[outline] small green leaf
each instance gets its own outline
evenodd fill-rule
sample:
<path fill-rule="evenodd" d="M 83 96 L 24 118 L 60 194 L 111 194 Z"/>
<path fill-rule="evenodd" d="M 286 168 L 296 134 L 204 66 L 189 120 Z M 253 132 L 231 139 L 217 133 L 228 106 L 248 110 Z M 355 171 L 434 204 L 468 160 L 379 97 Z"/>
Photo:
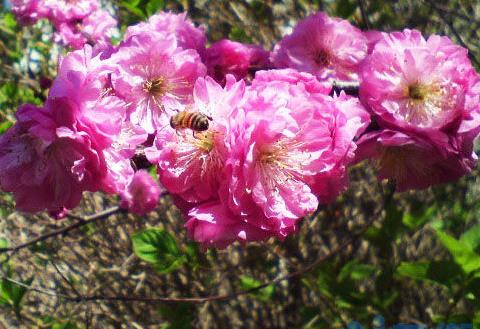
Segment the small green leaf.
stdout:
<path fill-rule="evenodd" d="M 463 272 L 459 265 L 452 261 L 433 261 L 431 262 L 402 262 L 397 268 L 396 275 L 406 277 L 417 280 L 434 282 L 445 286 L 450 287 L 455 280 L 461 280 L 463 277 Z"/>
<path fill-rule="evenodd" d="M 151 166 L 148 170 L 150 175 L 154 180 L 158 181 L 158 176 L 157 167 L 155 166 Z"/>
<path fill-rule="evenodd" d="M 461 242 L 466 244 L 473 250 L 477 250 L 480 246 L 480 224 L 477 224 L 471 228 L 462 235 L 460 239 Z"/>
<path fill-rule="evenodd" d="M 154 265 L 155 268 L 158 272 L 163 274 L 168 273 L 178 268 L 186 261 L 186 257 L 182 253 L 176 243 L 175 239 L 167 232 L 159 228 L 150 228 L 137 233 L 132 236 L 133 249 L 136 255 L 143 260 Z"/>
<path fill-rule="evenodd" d="M 9 121 L 5 121 L 0 123 L 0 134 L 2 134 L 6 132 L 13 124 L 13 123 Z"/>
<path fill-rule="evenodd" d="M 352 280 L 363 280 L 372 277 L 377 271 L 375 267 L 371 265 L 365 264 L 360 264 L 356 261 L 351 261 L 343 266 L 339 274 L 338 278 L 339 282 L 351 277 Z"/>
<path fill-rule="evenodd" d="M 437 210 L 437 206 L 433 204 L 433 206 L 427 208 L 417 213 L 413 212 L 407 213 L 404 214 L 402 220 L 404 225 L 410 229 L 414 230 L 422 226 L 430 220 L 432 219 L 435 214 Z"/>
<path fill-rule="evenodd" d="M 273 285 L 269 285 L 252 293 L 257 299 L 263 302 L 266 302 L 272 299 L 275 289 Z M 263 284 L 259 281 L 253 278 L 246 276 L 241 276 L 240 279 L 240 284 L 243 290 L 250 290 L 255 288 Z"/>
<path fill-rule="evenodd" d="M 232 27 L 230 32 L 229 35 L 229 39 L 240 42 L 247 43 L 252 43 L 252 39 L 246 34 L 245 30 L 238 27 Z"/>
<path fill-rule="evenodd" d="M 462 268 L 467 274 L 475 271 L 480 269 L 480 255 L 476 254 L 468 243 L 464 241 L 460 241 L 445 233 L 443 231 L 437 230 L 436 232 L 438 237 L 442 244 L 446 247 L 453 257 L 454 259 Z"/>
<path fill-rule="evenodd" d="M 157 11 L 162 10 L 165 6 L 165 1 L 163 0 L 150 0 L 146 6 L 145 8 L 148 16 L 150 16 L 154 15 Z"/>
<path fill-rule="evenodd" d="M 132 14 L 140 18 L 146 18 L 146 17 L 143 11 L 139 8 L 137 6 L 139 2 L 140 1 L 123 1 L 120 3 L 120 7 L 122 7 Z"/>
<path fill-rule="evenodd" d="M 416 263 L 402 262 L 397 268 L 396 273 L 401 276 L 407 277 L 418 280 L 423 280 L 427 279 L 428 268 L 429 268 L 430 263 L 428 262 L 420 262 Z"/>
<path fill-rule="evenodd" d="M 4 278 L 0 283 L 0 302 L 3 304 L 8 305 L 12 307 L 16 313 L 19 313 L 21 308 L 21 302 L 24 296 L 28 290 L 26 287 L 16 284 L 13 282 Z M 32 283 L 34 277 L 32 277 L 24 281 L 20 281 L 24 284 L 28 286 Z M 7 276 L 10 277 L 11 273 Z"/>

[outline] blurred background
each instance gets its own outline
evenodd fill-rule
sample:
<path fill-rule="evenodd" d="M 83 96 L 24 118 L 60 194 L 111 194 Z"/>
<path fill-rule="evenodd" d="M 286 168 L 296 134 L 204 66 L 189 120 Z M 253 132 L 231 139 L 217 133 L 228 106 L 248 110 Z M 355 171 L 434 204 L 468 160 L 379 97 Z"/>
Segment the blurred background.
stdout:
<path fill-rule="evenodd" d="M 447 328 L 441 323 L 471 323 L 473 328 L 480 328 L 480 184 L 477 170 L 455 183 L 418 191 L 392 195 L 387 183 L 377 184 L 371 164 L 363 163 L 351 169 L 351 187 L 331 205 L 322 207 L 310 218 L 306 218 L 300 223 L 299 232 L 282 243 L 274 240 L 262 244 L 234 245 L 224 250 L 201 251 L 185 234 L 184 221 L 169 196 L 163 197 L 157 211 L 147 217 L 119 214 L 45 241 L 7 257 L 8 253 L 0 253 L 0 261 L 3 278 L 0 282 L 0 328 L 50 328 L 54 329 L 97 328 L 347 328 L 387 328 L 399 323 L 417 324 L 419 328 Z M 106 7 L 116 14 L 123 32 L 127 26 L 146 19 L 158 10 L 185 11 L 196 24 L 205 26 L 210 42 L 225 38 L 262 45 L 269 49 L 303 17 L 318 10 L 347 19 L 360 28 L 389 31 L 407 28 L 419 29 L 425 36 L 434 33 L 448 35 L 455 42 L 468 48 L 474 65 L 479 69 L 480 49 L 480 0 L 422 1 L 405 0 L 241 1 L 202 0 L 196 1 L 124 0 L 105 2 Z M 63 50 L 51 43 L 52 27 L 43 21 L 28 27 L 18 26 L 5 1 L 0 10 L 0 134 L 12 125 L 16 108 L 24 102 L 42 104 L 48 92 L 49 83 L 56 76 L 56 60 Z M 0 193 L 0 247 L 14 246 L 45 233 L 75 223 L 74 219 L 54 220 L 46 214 L 28 215 L 16 212 L 10 195 Z M 205 296 L 237 293 L 303 268 L 333 252 L 309 271 L 252 293 L 223 300 L 196 304 L 117 301 L 78 302 L 65 300 L 43 293 L 52 290 L 65 295 L 142 296 Z M 117 200 L 98 194 L 86 195 L 82 204 L 73 213 L 83 215 L 92 214 L 117 204 Z M 151 228 L 159 257 L 154 260 L 142 259 L 133 252 L 132 241 L 145 239 L 144 229 Z M 353 242 L 338 250 L 349 238 Z"/>

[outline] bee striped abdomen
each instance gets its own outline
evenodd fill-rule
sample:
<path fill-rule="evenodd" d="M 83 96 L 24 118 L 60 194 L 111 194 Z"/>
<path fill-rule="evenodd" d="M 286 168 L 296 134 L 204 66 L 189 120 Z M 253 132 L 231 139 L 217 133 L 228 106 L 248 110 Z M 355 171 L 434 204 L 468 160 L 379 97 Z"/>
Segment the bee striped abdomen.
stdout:
<path fill-rule="evenodd" d="M 171 118 L 170 123 L 171 127 L 175 129 L 190 129 L 194 131 L 199 131 L 197 132 L 208 130 L 209 126 L 209 118 L 205 115 L 199 112 L 193 112 L 183 111 L 175 115 Z"/>

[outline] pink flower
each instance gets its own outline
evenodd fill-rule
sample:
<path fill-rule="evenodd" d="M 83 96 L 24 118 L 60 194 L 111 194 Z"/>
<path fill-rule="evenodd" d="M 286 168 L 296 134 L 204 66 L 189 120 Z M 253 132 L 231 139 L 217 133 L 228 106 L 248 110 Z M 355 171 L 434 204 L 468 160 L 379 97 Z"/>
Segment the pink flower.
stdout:
<path fill-rule="evenodd" d="M 43 0 L 42 8 L 48 13 L 48 18 L 52 21 L 54 25 L 58 25 L 65 22 L 76 20 L 80 20 L 84 18 L 93 12 L 101 6 L 98 0 Z"/>
<path fill-rule="evenodd" d="M 151 16 L 147 22 L 142 22 L 138 24 L 128 27 L 124 37 L 125 40 L 135 35 L 144 34 L 160 33 L 162 35 L 173 36 L 178 46 L 184 49 L 193 49 L 203 56 L 205 49 L 206 38 L 204 29 L 195 27 L 193 23 L 186 17 L 186 13 L 177 14 L 169 12 L 162 12 L 155 15 Z"/>
<path fill-rule="evenodd" d="M 140 127 L 133 125 L 127 121 L 122 124 L 121 132 L 116 136 L 115 141 L 111 146 L 104 151 L 105 160 L 107 165 L 107 174 L 103 182 L 103 191 L 107 193 L 124 194 L 134 175 L 134 168 L 132 167 L 131 160 L 136 152 L 137 148 L 147 140 L 148 136 L 144 130 Z"/>
<path fill-rule="evenodd" d="M 88 135 L 82 132 L 77 132 L 66 127 L 57 127 L 52 119 L 60 114 L 41 108 L 26 104 L 17 111 L 17 123 L 0 138 L 0 186 L 5 191 L 13 193 L 19 210 L 30 212 L 36 212 L 46 209 L 52 212 L 59 212 L 65 208 L 70 209 L 78 205 L 82 196 L 83 191 L 98 191 L 101 181 L 106 172 L 106 166 L 99 152 L 94 148 Z"/>
<path fill-rule="evenodd" d="M 440 140 L 433 141 L 417 135 L 386 129 L 382 131 L 369 133 L 363 136 L 359 141 L 359 159 L 375 159 L 379 170 L 378 175 L 379 180 L 389 179 L 396 183 L 396 190 L 400 192 L 410 189 L 423 189 L 432 185 L 454 181 L 471 171 L 476 164 L 477 156 L 472 152 L 473 138 L 466 136 L 450 137 L 444 134 Z"/>
<path fill-rule="evenodd" d="M 68 114 L 72 116 L 70 124 L 74 129 L 87 132 L 94 142 L 101 148 L 109 147 L 119 133 L 126 114 L 127 106 L 125 102 L 117 97 L 108 95 L 108 73 L 113 69 L 110 63 L 100 59 L 100 55 L 93 57 L 92 48 L 87 45 L 81 50 L 69 53 L 59 64 L 58 75 L 50 89 L 49 98 L 53 106 L 57 99 L 66 99 L 75 105 L 69 105 L 69 108 L 75 110 Z M 66 112 L 61 116 L 66 117 L 68 112 Z"/>
<path fill-rule="evenodd" d="M 377 42 L 372 52 L 362 65 L 361 74 L 360 97 L 363 103 L 368 106 L 377 117 L 379 123 L 394 128 L 398 127 L 412 131 L 423 132 L 442 129 L 447 129 L 457 124 L 462 117 L 465 107 L 465 96 L 468 91 L 470 78 L 474 71 L 467 56 L 467 50 L 452 43 L 448 38 L 434 35 L 425 40 L 419 31 L 411 30 L 405 30 L 402 32 L 384 33 L 382 39 Z"/>
<path fill-rule="evenodd" d="M 189 202 L 198 202 L 217 198 L 218 186 L 225 178 L 223 172 L 225 161 L 228 154 L 229 128 L 229 118 L 236 109 L 238 104 L 243 97 L 245 85 L 243 81 L 235 82 L 234 76 L 229 75 L 224 89 L 211 78 L 199 78 L 195 84 L 194 93 L 194 103 L 188 111 L 200 113 L 209 117 L 209 129 L 204 132 L 198 132 L 194 135 L 192 129 L 174 130 L 170 127 L 160 130 L 157 135 L 154 146 L 146 150 L 146 155 L 150 162 L 158 164 L 160 181 L 169 192 L 177 194 Z"/>
<path fill-rule="evenodd" d="M 468 136 L 472 140 L 477 137 L 480 132 L 480 76 L 474 72 L 471 77 L 469 84 L 470 87 L 468 89 L 465 96 L 465 111 L 464 109 L 462 120 L 458 129 L 458 133 L 463 136 Z"/>
<path fill-rule="evenodd" d="M 76 49 L 80 49 L 87 43 L 91 44 L 91 45 L 99 43 L 105 46 L 110 43 L 110 39 L 117 25 L 117 21 L 106 11 L 99 9 L 81 20 L 62 22 L 56 25 L 56 30 L 54 38 L 56 42 Z"/>
<path fill-rule="evenodd" d="M 25 25 L 34 24 L 37 20 L 42 18 L 46 16 L 46 12 L 43 8 L 41 0 L 11 0 L 12 10 L 20 24 Z"/>
<path fill-rule="evenodd" d="M 221 84 L 225 83 L 226 74 L 231 74 L 238 80 L 245 78 L 249 73 L 253 73 L 258 70 L 266 69 L 270 66 L 269 57 L 270 53 L 259 46 L 253 45 L 249 45 L 225 39 L 214 43 L 206 50 L 205 57 L 205 63 L 208 69 L 208 74 Z"/>
<path fill-rule="evenodd" d="M 259 72 L 259 77 L 264 76 L 260 81 L 254 80 L 246 95 L 244 110 L 232 119 L 232 150 L 227 163 L 231 172 L 229 186 L 229 205 L 233 212 L 249 218 L 249 223 L 263 229 L 288 234 L 297 221 L 317 208 L 320 194 L 325 202 L 335 197 L 345 184 L 345 167 L 352 160 L 354 147 L 353 138 L 368 125 L 369 117 L 357 100 L 342 94 L 339 98 L 332 98 L 321 93 L 312 94 L 307 91 L 303 81 L 295 83 L 286 82 L 289 71 L 278 72 Z M 249 215 L 256 212 L 258 207 L 268 220 Z M 275 76 L 285 74 L 287 77 L 267 79 L 268 74 Z M 326 191 L 328 186 L 336 186 L 332 191 Z"/>
<path fill-rule="evenodd" d="M 173 37 L 154 34 L 152 35 L 141 35 L 133 36 L 131 40 L 115 54 L 111 56 L 118 63 L 119 69 L 112 74 L 112 82 L 116 92 L 131 104 L 128 114 L 131 122 L 142 127 L 149 133 L 153 133 L 155 130 L 166 126 L 171 115 L 184 108 L 192 99 L 193 85 L 197 78 L 206 75 L 206 69 L 196 51 L 191 49 L 185 50 L 178 47 Z"/>
<path fill-rule="evenodd" d="M 292 69 L 276 69 L 278 70 L 259 71 L 255 73 L 255 78 L 252 82 L 253 86 L 257 85 L 264 86 L 268 84 L 274 85 L 278 88 L 285 89 L 286 92 L 294 87 L 301 92 L 316 95 L 329 95 L 332 89 L 332 84 L 327 82 L 320 82 L 312 75 L 308 73 L 299 71 Z"/>
<path fill-rule="evenodd" d="M 377 42 L 383 39 L 384 37 L 385 32 L 381 32 L 377 30 L 369 30 L 362 33 L 364 34 L 364 35 L 367 40 L 368 50 L 368 54 L 371 54 Z"/>
<path fill-rule="evenodd" d="M 144 170 L 137 171 L 125 192 L 121 196 L 122 200 L 121 203 L 121 207 L 126 209 L 138 215 L 143 215 L 155 209 L 158 203 L 161 191 L 157 182 L 152 178 L 148 172 Z"/>
<path fill-rule="evenodd" d="M 84 19 L 82 22 L 82 33 L 86 36 L 88 40 L 92 41 L 95 43 L 110 43 L 110 39 L 117 26 L 117 20 L 113 17 L 107 11 L 99 9 L 95 11 Z"/>
<path fill-rule="evenodd" d="M 367 54 L 367 40 L 359 29 L 351 25 L 348 21 L 329 17 L 324 12 L 318 12 L 299 22 L 291 35 L 284 37 L 275 47 L 272 57 L 274 65 L 279 68 L 290 67 L 313 74 L 321 81 L 330 81 L 334 80 L 351 81 L 358 80 L 358 66 Z"/>
<path fill-rule="evenodd" d="M 248 241 L 258 241 L 265 240 L 272 236 L 272 232 L 259 228 L 244 221 L 230 211 L 223 204 L 212 202 L 195 207 L 188 212 L 188 220 L 186 224 L 189 236 L 196 241 L 201 244 L 203 248 L 213 247 L 220 248 L 224 248 L 235 241 L 247 242 Z"/>

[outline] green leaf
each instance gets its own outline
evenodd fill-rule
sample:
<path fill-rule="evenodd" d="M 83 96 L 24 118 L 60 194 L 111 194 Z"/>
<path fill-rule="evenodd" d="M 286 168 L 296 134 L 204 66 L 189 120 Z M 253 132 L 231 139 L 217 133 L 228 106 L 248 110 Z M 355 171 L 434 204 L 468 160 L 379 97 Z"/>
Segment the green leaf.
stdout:
<path fill-rule="evenodd" d="M 417 213 L 415 212 L 405 213 L 403 216 L 402 220 L 404 225 L 410 229 L 414 230 L 422 226 L 426 223 L 431 219 L 432 219 L 435 214 L 437 210 L 437 206 L 433 204 L 433 206 L 427 208 Z"/>
<path fill-rule="evenodd" d="M 240 42 L 247 43 L 252 43 L 252 39 L 246 34 L 245 30 L 238 27 L 232 27 L 229 34 L 229 39 Z"/>
<path fill-rule="evenodd" d="M 155 166 L 151 166 L 148 170 L 151 177 L 156 181 L 158 181 L 159 178 L 158 177 L 157 167 Z"/>
<path fill-rule="evenodd" d="M 424 281 L 429 281 L 446 286 L 449 289 L 454 281 L 462 280 L 463 276 L 464 276 L 462 270 L 459 265 L 452 261 L 433 261 L 431 262 L 403 262 L 397 267 L 396 274 L 398 276 L 408 277 L 412 279 Z"/>
<path fill-rule="evenodd" d="M 427 279 L 428 268 L 429 268 L 430 263 L 428 262 L 411 263 L 407 262 L 402 262 L 398 267 L 396 271 L 397 274 L 401 276 L 407 277 L 418 280 L 423 280 Z"/>
<path fill-rule="evenodd" d="M 194 269 L 198 268 L 199 262 L 198 257 L 199 249 L 198 244 L 194 242 L 190 242 L 184 247 L 184 252 L 187 258 L 188 262 L 189 265 Z"/>
<path fill-rule="evenodd" d="M 9 121 L 5 121 L 0 123 L 0 134 L 2 134 L 6 132 L 13 124 L 13 123 Z"/>
<path fill-rule="evenodd" d="M 463 241 L 460 241 L 445 233 L 443 231 L 437 230 L 436 233 L 438 237 L 442 244 L 446 247 L 453 257 L 456 263 L 457 262 L 467 274 L 475 271 L 480 269 L 480 255 L 476 254 L 468 243 Z"/>
<path fill-rule="evenodd" d="M 321 271 L 317 276 L 317 285 L 319 289 L 320 292 L 325 296 L 331 298 L 333 298 L 334 293 L 332 292 L 333 288 L 336 284 L 329 273 L 326 271 Z"/>
<path fill-rule="evenodd" d="M 119 6 L 124 8 L 129 12 L 134 15 L 140 18 L 146 18 L 146 16 L 144 12 L 139 8 L 137 6 L 140 1 L 138 0 L 134 0 L 136 1 L 122 1 L 119 5 Z"/>
<path fill-rule="evenodd" d="M 471 249 L 475 251 L 476 249 L 477 251 L 480 246 L 480 224 L 477 224 L 471 228 L 467 231 L 461 236 L 460 241 L 468 245 Z"/>
<path fill-rule="evenodd" d="M 366 264 L 361 264 L 354 260 L 344 265 L 341 270 L 339 274 L 338 278 L 339 282 L 351 277 L 352 280 L 362 280 L 373 277 L 377 271 L 377 270 L 374 266 Z"/>
<path fill-rule="evenodd" d="M 0 30 L 8 34 L 13 35 L 15 34 L 15 29 L 17 25 L 15 17 L 11 12 L 7 12 L 0 17 Z"/>
<path fill-rule="evenodd" d="M 28 289 L 25 287 L 17 284 L 4 278 L 0 283 L 0 300 L 2 304 L 11 306 L 17 314 L 19 313 L 21 308 L 21 302 Z M 24 284 L 29 286 L 33 282 L 33 277 L 32 277 L 24 281 L 20 281 Z M 11 273 L 7 276 L 10 277 Z"/>
<path fill-rule="evenodd" d="M 263 302 L 266 302 L 272 299 L 275 289 L 273 285 L 268 285 L 266 287 L 253 292 L 252 293 L 257 299 Z M 263 284 L 259 281 L 253 278 L 246 276 L 241 276 L 240 279 L 240 286 L 241 286 L 243 290 L 248 290 L 253 289 Z"/>
<path fill-rule="evenodd" d="M 474 315 L 473 319 L 472 320 L 473 324 L 473 328 L 475 329 L 479 329 L 480 327 L 480 310 L 477 310 Z"/>
<path fill-rule="evenodd" d="M 175 239 L 167 232 L 159 228 L 150 228 L 137 233 L 132 236 L 133 249 L 136 255 L 143 260 L 154 265 L 155 269 L 160 273 L 165 274 L 173 271 L 181 266 L 186 261 L 186 257 L 182 253 L 176 243 Z"/>
<path fill-rule="evenodd" d="M 145 8 L 148 16 L 151 16 L 157 12 L 157 11 L 162 10 L 165 6 L 165 1 L 163 0 L 150 0 L 146 6 Z"/>

